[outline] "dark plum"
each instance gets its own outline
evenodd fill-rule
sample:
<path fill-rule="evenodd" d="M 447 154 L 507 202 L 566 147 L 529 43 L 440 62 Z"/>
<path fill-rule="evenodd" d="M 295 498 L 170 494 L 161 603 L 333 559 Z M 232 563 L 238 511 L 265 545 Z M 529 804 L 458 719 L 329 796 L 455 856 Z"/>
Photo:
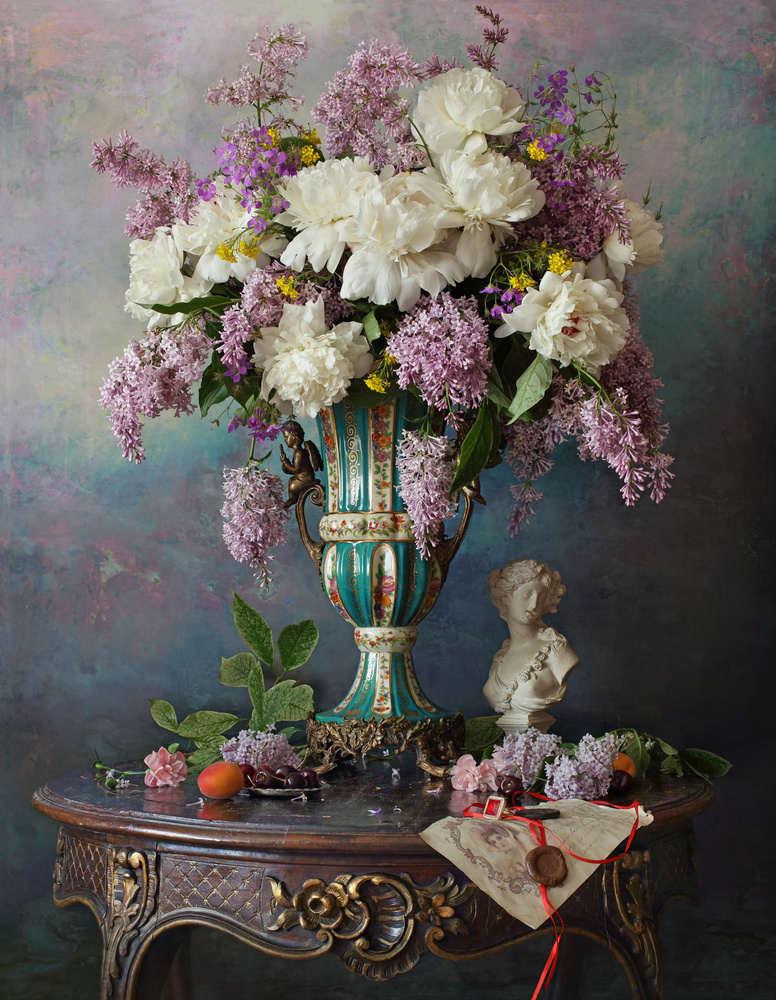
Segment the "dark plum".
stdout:
<path fill-rule="evenodd" d="M 631 788 L 634 780 L 631 774 L 625 770 L 615 770 L 612 777 L 609 792 L 616 795 L 626 794 Z"/>

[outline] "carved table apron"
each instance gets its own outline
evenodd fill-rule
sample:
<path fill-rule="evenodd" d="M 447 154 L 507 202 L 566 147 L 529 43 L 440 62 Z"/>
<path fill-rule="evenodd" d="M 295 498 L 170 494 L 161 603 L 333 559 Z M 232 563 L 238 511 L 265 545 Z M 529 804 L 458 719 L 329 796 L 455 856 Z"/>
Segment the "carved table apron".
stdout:
<path fill-rule="evenodd" d="M 43 786 L 32 796 L 35 807 L 61 823 L 54 877 L 54 901 L 60 906 L 81 901 L 95 913 L 104 939 L 101 1000 L 134 1000 L 141 966 L 152 942 L 173 928 L 198 924 L 222 930 L 270 955 L 300 959 L 331 951 L 355 973 L 378 981 L 411 970 L 426 951 L 455 961 L 476 958 L 552 930 L 548 922 L 535 932 L 507 913 L 418 837 L 418 832 L 445 815 L 458 814 L 473 797 L 452 791 L 448 782 L 429 779 L 410 761 L 380 760 L 335 770 L 321 793 L 308 795 L 306 802 L 241 795 L 232 800 L 197 803 L 200 794 L 193 779 L 176 789 L 138 786 L 106 793 L 89 772 L 76 772 Z M 629 853 L 619 862 L 601 866 L 559 910 L 568 932 L 594 938 L 610 949 L 624 967 L 636 997 L 649 1000 L 662 997 L 656 919 L 662 905 L 672 894 L 695 898 L 697 889 L 691 819 L 712 802 L 711 787 L 691 779 L 657 777 L 638 783 L 639 801 L 656 816 L 653 824 L 640 830 Z"/>

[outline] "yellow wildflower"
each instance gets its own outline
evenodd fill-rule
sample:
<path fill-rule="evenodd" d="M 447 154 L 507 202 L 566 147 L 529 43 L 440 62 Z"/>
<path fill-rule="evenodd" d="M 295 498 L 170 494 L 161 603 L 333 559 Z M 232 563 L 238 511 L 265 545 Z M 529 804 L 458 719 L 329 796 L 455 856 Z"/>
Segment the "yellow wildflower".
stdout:
<path fill-rule="evenodd" d="M 318 134 L 316 129 L 312 129 L 302 134 L 302 138 L 308 142 L 315 146 L 320 146 L 320 138 Z"/>
<path fill-rule="evenodd" d="M 302 148 L 301 161 L 304 166 L 309 166 L 323 159 L 323 157 L 319 150 L 314 145 L 309 145 Z"/>
<path fill-rule="evenodd" d="M 565 250 L 550 253 L 548 261 L 548 270 L 554 273 L 563 274 L 573 266 L 574 262 L 570 254 Z"/>
<path fill-rule="evenodd" d="M 299 296 L 299 292 L 295 287 L 295 278 L 292 276 L 280 276 L 276 278 L 276 284 L 280 291 L 289 298 L 296 298 Z"/>
<path fill-rule="evenodd" d="M 374 373 L 365 378 L 365 382 L 366 386 L 375 391 L 381 393 L 385 393 L 389 386 L 389 382 L 381 377 L 376 373 Z"/>
<path fill-rule="evenodd" d="M 526 152 L 530 158 L 537 161 L 541 161 L 547 158 L 547 152 L 539 146 L 537 140 L 535 139 L 526 147 Z"/>
<path fill-rule="evenodd" d="M 238 248 L 243 255 L 248 257 L 255 258 L 261 251 L 259 243 L 255 239 L 251 238 L 247 241 L 242 239 L 239 241 Z"/>
<path fill-rule="evenodd" d="M 519 275 L 512 275 L 509 279 L 509 286 L 519 292 L 524 292 L 529 287 L 536 285 L 536 281 L 529 275 L 522 271 Z"/>
<path fill-rule="evenodd" d="M 217 256 L 222 259 L 228 262 L 236 262 L 236 257 L 233 250 L 225 243 L 221 243 L 216 249 Z"/>

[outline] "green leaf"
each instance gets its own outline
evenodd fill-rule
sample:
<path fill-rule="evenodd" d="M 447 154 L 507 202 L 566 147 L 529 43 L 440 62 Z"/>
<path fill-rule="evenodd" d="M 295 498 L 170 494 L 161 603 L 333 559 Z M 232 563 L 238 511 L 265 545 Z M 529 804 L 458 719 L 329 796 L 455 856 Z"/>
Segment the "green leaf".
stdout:
<path fill-rule="evenodd" d="M 262 668 L 258 664 L 253 667 L 249 676 L 248 686 L 249 694 L 253 707 L 253 711 L 250 728 L 253 729 L 265 730 L 268 724 L 266 719 L 265 698 L 265 686 Z M 254 724 L 254 719 L 258 719 L 258 724 Z"/>
<path fill-rule="evenodd" d="M 193 713 L 186 717 L 179 725 L 177 731 L 178 735 L 201 742 L 204 738 L 220 734 L 232 727 L 239 720 L 238 716 L 228 713 L 204 710 Z"/>
<path fill-rule="evenodd" d="M 358 407 L 371 407 L 380 405 L 392 399 L 398 398 L 404 391 L 395 383 L 391 383 L 384 392 L 378 392 L 365 386 L 362 379 L 351 381 L 351 388 L 346 397 L 347 401 Z"/>
<path fill-rule="evenodd" d="M 167 748 L 169 753 L 173 754 L 177 752 L 180 748 L 180 743 L 176 742 L 172 742 L 174 743 L 169 744 Z"/>
<path fill-rule="evenodd" d="M 317 644 L 319 637 L 319 632 L 314 622 L 308 619 L 296 624 L 286 626 L 280 631 L 277 641 L 278 652 L 284 671 L 289 671 L 297 668 L 307 662 Z"/>
<path fill-rule="evenodd" d="M 253 668 L 259 664 L 257 660 L 251 653 L 241 652 L 230 658 L 222 658 L 221 666 L 219 672 L 219 681 L 226 686 L 243 687 L 248 687 L 250 674 Z"/>
<path fill-rule="evenodd" d="M 275 652 L 272 631 L 264 618 L 240 598 L 238 594 L 234 593 L 233 610 L 234 620 L 239 634 L 253 652 L 265 663 L 271 668 L 274 664 Z"/>
<path fill-rule="evenodd" d="M 167 315 L 181 313 L 187 315 L 202 309 L 206 309 L 212 312 L 220 313 L 229 305 L 235 304 L 239 299 L 231 297 L 209 295 L 192 299 L 185 302 L 181 302 L 170 304 L 152 303 L 134 303 L 141 308 L 148 309 Z"/>
<path fill-rule="evenodd" d="M 732 763 L 718 755 L 706 750 L 694 748 L 688 748 L 679 752 L 679 756 L 683 763 L 690 767 L 696 774 L 707 779 L 724 776 L 731 769 Z"/>
<path fill-rule="evenodd" d="M 211 764 L 221 759 L 220 747 L 223 742 L 222 737 L 210 737 L 200 741 L 196 750 L 187 757 L 187 763 L 190 773 L 196 774 Z"/>
<path fill-rule="evenodd" d="M 508 410 L 511 403 L 510 399 L 505 393 L 499 379 L 498 384 L 492 377 L 494 369 L 492 369 L 488 378 L 486 392 L 488 398 L 500 408 Z"/>
<path fill-rule="evenodd" d="M 486 717 L 477 717 L 466 720 L 464 743 L 461 753 L 477 754 L 503 739 L 503 730 L 495 723 L 499 716 L 495 715 Z"/>
<path fill-rule="evenodd" d="M 154 699 L 150 699 L 150 707 L 151 715 L 155 722 L 163 728 L 178 733 L 178 722 L 176 713 L 172 705 L 168 701 Z"/>
<path fill-rule="evenodd" d="M 362 322 L 364 329 L 364 334 L 370 346 L 378 339 L 382 336 L 379 324 L 374 311 L 366 313 L 362 318 Z"/>
<path fill-rule="evenodd" d="M 523 373 L 517 381 L 515 396 L 507 408 L 510 418 L 509 423 L 513 423 L 529 410 L 543 398 L 552 380 L 553 367 L 550 361 L 541 355 L 537 354 L 531 365 Z"/>
<path fill-rule="evenodd" d="M 494 443 L 494 423 L 495 415 L 492 410 L 492 405 L 487 399 L 481 407 L 474 423 L 462 443 L 459 464 L 450 491 L 450 496 L 454 495 L 474 480 L 486 466 Z"/>
<path fill-rule="evenodd" d="M 211 407 L 229 398 L 230 394 L 224 381 L 224 367 L 214 360 L 204 371 L 201 379 L 198 398 L 201 415 L 204 418 Z"/>
<path fill-rule="evenodd" d="M 642 739 L 638 733 L 633 732 L 630 739 L 623 747 L 623 752 L 629 756 L 634 762 L 636 770 L 635 778 L 641 778 L 646 772 L 651 760 L 650 755 Z"/>
<path fill-rule="evenodd" d="M 670 756 L 678 754 L 678 750 L 669 744 L 659 738 L 653 737 L 654 741 L 659 747 L 665 755 Z"/>
<path fill-rule="evenodd" d="M 667 755 L 660 767 L 660 772 L 668 774 L 673 774 L 677 776 L 682 776 L 684 772 L 682 762 L 678 754 L 676 755 Z"/>
<path fill-rule="evenodd" d="M 297 685 L 294 680 L 286 680 L 275 683 L 266 693 L 264 700 L 264 711 L 266 724 L 279 721 L 296 721 L 306 718 L 308 712 L 313 711 L 313 691 L 311 687 L 305 684 Z"/>

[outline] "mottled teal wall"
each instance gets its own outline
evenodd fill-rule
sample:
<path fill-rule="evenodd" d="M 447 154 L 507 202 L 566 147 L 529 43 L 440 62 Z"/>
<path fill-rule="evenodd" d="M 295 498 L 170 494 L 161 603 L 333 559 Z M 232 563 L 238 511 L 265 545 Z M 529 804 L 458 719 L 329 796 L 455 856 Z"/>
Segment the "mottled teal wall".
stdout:
<path fill-rule="evenodd" d="M 212 108 L 200 98 L 210 84 L 235 76 L 258 17 L 278 24 L 292 13 L 313 44 L 299 87 L 313 98 L 360 40 L 374 35 L 406 43 L 417 57 L 460 55 L 466 41 L 476 41 L 472 4 L 458 0 L 306 0 L 251 0 L 7 1 L 0 8 L 0 285 L 3 364 L 2 421 L 2 725 L 4 768 L 2 919 L 13 924 L 22 903 L 48 894 L 56 829 L 27 805 L 32 790 L 55 773 L 88 765 L 95 746 L 108 760 L 137 755 L 160 743 L 146 706 L 148 697 L 166 697 L 180 710 L 235 705 L 215 681 L 220 657 L 239 650 L 229 613 L 232 589 L 258 605 L 276 626 L 312 615 L 323 630 L 321 645 L 304 673 L 327 708 L 350 684 L 355 652 L 349 631 L 324 600 L 311 565 L 294 542 L 278 558 L 275 584 L 268 595 L 253 592 L 251 573 L 231 560 L 220 540 L 220 467 L 244 461 L 243 445 L 194 418 L 162 418 L 146 427 L 147 461 L 137 469 L 121 458 L 96 399 L 107 365 L 139 328 L 122 310 L 128 267 L 122 217 L 132 192 L 116 192 L 89 168 L 92 139 L 128 131 L 166 156 L 184 155 L 203 176 L 229 110 Z M 767 879 L 753 886 L 753 866 L 760 851 L 773 876 L 771 842 L 758 822 L 745 851 L 739 851 L 741 805 L 771 785 L 772 723 L 764 695 L 773 690 L 772 557 L 773 450 L 771 313 L 773 189 L 774 15 L 768 3 L 647 0 L 508 0 L 499 5 L 513 34 L 501 70 L 519 84 L 538 57 L 552 70 L 575 63 L 581 75 L 603 68 L 617 83 L 622 158 L 630 163 L 627 194 L 637 201 L 650 183 L 655 203 L 664 202 L 666 265 L 641 279 L 643 330 L 662 378 L 677 481 L 663 505 L 623 508 L 613 472 L 578 461 L 570 448 L 543 484 L 545 499 L 534 522 L 516 542 L 507 536 L 508 478 L 498 470 L 482 482 L 489 506 L 479 511 L 438 605 L 422 628 L 415 662 L 430 697 L 477 715 L 489 711 L 480 691 L 503 627 L 482 588 L 486 572 L 514 557 L 536 556 L 560 570 L 568 589 L 556 622 L 582 657 L 558 719 L 564 736 L 630 723 L 682 745 L 712 748 L 735 760 L 736 768 L 720 785 L 718 805 L 698 825 L 707 913 L 747 917 L 765 912 Z"/>

